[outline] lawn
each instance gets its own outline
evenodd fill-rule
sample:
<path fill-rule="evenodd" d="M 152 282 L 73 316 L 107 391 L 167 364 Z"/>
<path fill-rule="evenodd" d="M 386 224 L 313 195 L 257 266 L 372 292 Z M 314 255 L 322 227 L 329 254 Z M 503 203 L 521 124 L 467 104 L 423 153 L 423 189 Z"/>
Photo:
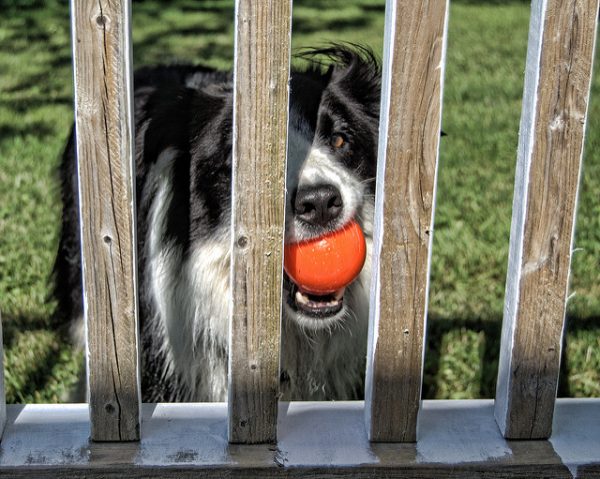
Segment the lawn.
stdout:
<path fill-rule="evenodd" d="M 443 126 L 448 135 L 442 140 L 430 294 L 428 345 L 424 395 L 431 398 L 493 397 L 495 383 L 512 202 L 513 182 L 530 4 L 522 1 L 452 1 L 445 89 Z M 49 319 L 55 305 L 48 298 L 50 272 L 56 247 L 60 209 L 55 171 L 73 115 L 68 8 L 59 0 L 0 0 L 3 16 L 0 29 L 0 303 L 4 327 L 7 400 L 11 402 L 58 401 L 76 380 L 81 361 Z M 600 185 L 600 80 L 597 74 L 593 86 L 584 171 L 580 199 L 560 394 L 574 396 L 600 396 Z M 181 0 L 162 2 L 145 0 L 133 4 L 135 66 L 153 63 L 197 62 L 228 69 L 233 61 L 233 1 Z M 294 0 L 294 47 L 321 45 L 329 41 L 350 41 L 369 45 L 378 53 L 382 51 L 383 0 Z"/>

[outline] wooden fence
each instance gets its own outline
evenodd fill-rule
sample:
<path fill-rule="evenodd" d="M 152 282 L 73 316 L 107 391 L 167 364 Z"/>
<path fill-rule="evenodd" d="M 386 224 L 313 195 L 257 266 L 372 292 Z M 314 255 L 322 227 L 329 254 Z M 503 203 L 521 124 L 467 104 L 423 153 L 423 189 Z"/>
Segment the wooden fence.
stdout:
<path fill-rule="evenodd" d="M 278 403 L 278 381 L 285 163 L 292 0 L 236 0 L 236 23 L 232 267 L 233 301 L 228 404 L 141 404 L 138 340 L 133 146 L 130 2 L 72 0 L 72 14 L 77 142 L 83 246 L 83 271 L 88 341 L 89 405 L 10 405 L 0 456 L 0 472 L 17 477 L 179 477 L 327 476 L 452 477 L 567 477 L 600 474 L 600 400 L 556 400 L 576 202 L 584 139 L 599 0 L 533 0 L 519 142 L 497 396 L 493 401 L 421 401 L 429 274 L 434 218 L 449 0 L 387 0 L 369 336 L 365 403 Z"/>

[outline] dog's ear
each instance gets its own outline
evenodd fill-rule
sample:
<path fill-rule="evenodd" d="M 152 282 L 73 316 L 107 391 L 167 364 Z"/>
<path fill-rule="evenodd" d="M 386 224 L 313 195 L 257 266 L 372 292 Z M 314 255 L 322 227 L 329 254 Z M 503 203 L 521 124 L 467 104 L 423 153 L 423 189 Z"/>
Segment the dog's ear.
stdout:
<path fill-rule="evenodd" d="M 325 72 L 323 76 L 323 84 L 326 85 L 330 82 L 334 72 L 335 66 L 332 64 L 330 64 Z"/>
<path fill-rule="evenodd" d="M 330 57 L 336 60 L 333 65 L 330 83 L 331 87 L 341 86 L 344 92 L 349 92 L 353 99 L 367 108 L 367 112 L 378 116 L 380 105 L 381 77 L 381 68 L 379 62 L 372 51 L 368 48 L 356 45 L 337 45 L 332 48 Z"/>
<path fill-rule="evenodd" d="M 341 44 L 335 43 L 323 48 L 301 50 L 296 56 L 310 61 L 314 68 L 326 66 L 326 70 L 320 74 L 324 85 L 334 89 L 338 87 L 346 94 L 350 94 L 355 102 L 366 107 L 366 113 L 376 116 L 379 112 L 381 73 L 380 63 L 371 49 L 359 45 L 348 43 Z"/>

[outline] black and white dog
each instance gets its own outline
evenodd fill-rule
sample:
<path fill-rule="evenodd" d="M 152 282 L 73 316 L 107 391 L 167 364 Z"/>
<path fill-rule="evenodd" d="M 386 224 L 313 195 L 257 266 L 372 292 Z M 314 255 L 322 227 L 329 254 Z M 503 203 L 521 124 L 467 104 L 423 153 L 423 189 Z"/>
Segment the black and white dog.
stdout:
<path fill-rule="evenodd" d="M 230 222 L 232 126 L 232 74 L 194 66 L 169 66 L 141 69 L 135 76 L 135 103 L 138 245 L 143 397 L 145 401 L 225 401 L 227 392 L 228 320 L 230 261 Z M 350 399 L 362 396 L 366 351 L 371 247 L 380 92 L 380 68 L 372 52 L 361 47 L 337 45 L 309 53 L 310 67 L 291 73 L 286 212 L 286 241 L 309 239 L 337 229 L 352 219 L 360 223 L 367 241 L 367 261 L 359 277 L 341 293 L 317 297 L 300 292 L 287 276 L 284 280 L 281 375 L 283 399 Z M 61 168 L 63 209 L 62 230 L 54 274 L 59 315 L 81 325 L 82 309 L 76 166 L 73 133 L 64 152 Z M 317 59 L 325 57 L 332 61 L 326 70 Z"/>

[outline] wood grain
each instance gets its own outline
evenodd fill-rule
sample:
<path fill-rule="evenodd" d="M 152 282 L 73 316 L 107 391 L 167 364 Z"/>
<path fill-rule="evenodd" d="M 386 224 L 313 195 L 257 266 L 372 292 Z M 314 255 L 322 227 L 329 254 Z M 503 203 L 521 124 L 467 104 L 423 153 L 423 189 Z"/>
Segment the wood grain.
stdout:
<path fill-rule="evenodd" d="M 0 456 L 0 477 L 101 478 L 125 477 L 130 478 L 254 477 L 403 478 L 482 478 L 547 478 L 596 477 L 600 472 L 600 399 L 560 399 L 557 404 L 556 431 L 551 441 L 505 441 L 495 424 L 492 400 L 424 401 L 419 426 L 419 444 L 369 443 L 365 432 L 362 402 L 302 402 L 282 403 L 279 421 L 279 439 L 276 445 L 233 445 L 227 443 L 227 407 L 224 403 L 187 404 L 143 404 L 144 438 L 141 442 L 119 443 L 89 442 L 89 411 L 86 405 L 9 405 L 7 426 Z"/>
<path fill-rule="evenodd" d="M 539 0 L 533 2 L 529 38 L 523 105 L 520 130 L 507 281 L 498 382 L 496 397 L 496 415 L 499 426 L 507 438 L 525 439 L 550 437 L 558 380 L 579 178 L 580 174 L 599 1 L 595 0 Z"/>
<path fill-rule="evenodd" d="M 138 368 L 137 297 L 133 144 L 131 54 L 130 35 L 130 2 L 125 0 L 109 1 L 71 0 L 72 16 L 77 146 L 84 296 L 84 307 L 88 336 L 88 375 L 91 417 L 91 438 L 98 441 L 123 441 L 140 440 L 140 393 Z"/>
<path fill-rule="evenodd" d="M 441 117 L 441 105 L 448 6 L 446 1 L 389 1 L 386 6 L 386 21 L 380 138 L 375 217 L 373 279 L 371 294 L 369 349 L 367 358 L 366 413 L 367 427 L 371 441 L 391 441 L 410 442 L 416 440 L 416 427 L 421 393 L 429 275 Z"/>
<path fill-rule="evenodd" d="M 231 276 L 233 301 L 232 312 L 229 373 L 229 441 L 236 443 L 256 443 L 274 441 L 276 437 L 277 401 L 279 388 L 280 333 L 284 215 L 285 169 L 290 52 L 291 0 L 237 0 L 236 5 L 236 50 L 235 67 L 232 218 L 233 223 Z"/>

